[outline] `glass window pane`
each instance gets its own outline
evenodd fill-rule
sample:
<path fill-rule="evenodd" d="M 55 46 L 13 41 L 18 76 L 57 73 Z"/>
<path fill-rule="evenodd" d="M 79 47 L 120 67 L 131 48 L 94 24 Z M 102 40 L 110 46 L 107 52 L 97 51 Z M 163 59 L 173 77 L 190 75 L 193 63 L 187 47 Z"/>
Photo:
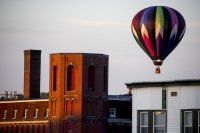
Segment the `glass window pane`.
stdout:
<path fill-rule="evenodd" d="M 192 128 L 193 127 L 185 127 L 185 132 L 183 133 L 193 133 Z"/>
<path fill-rule="evenodd" d="M 154 112 L 154 125 L 161 125 L 165 126 L 166 116 L 166 112 L 162 111 L 156 111 L 158 112 Z"/>
<path fill-rule="evenodd" d="M 141 114 L 140 119 L 141 117 L 140 122 L 141 126 L 148 126 L 148 113 L 146 112 L 141 112 Z"/>
<path fill-rule="evenodd" d="M 198 111 L 198 122 L 199 124 L 198 125 L 200 126 L 200 111 Z"/>
<path fill-rule="evenodd" d="M 140 133 L 148 133 L 148 127 L 141 127 L 141 129 Z"/>
<path fill-rule="evenodd" d="M 192 112 L 190 111 L 185 111 L 184 114 L 184 122 L 185 126 L 192 126 Z"/>
<path fill-rule="evenodd" d="M 200 111 L 198 111 L 198 133 L 200 133 Z"/>
<path fill-rule="evenodd" d="M 69 65 L 67 69 L 67 91 L 70 91 L 75 90 L 75 69 L 73 65 Z"/>
<path fill-rule="evenodd" d="M 155 127 L 154 129 L 154 133 L 165 133 L 165 131 L 164 127 Z"/>
<path fill-rule="evenodd" d="M 88 71 L 88 91 L 94 91 L 95 87 L 94 89 L 95 85 L 95 69 L 94 65 L 90 65 Z"/>
<path fill-rule="evenodd" d="M 116 117 L 116 108 L 109 108 L 110 117 Z"/>
<path fill-rule="evenodd" d="M 57 87 L 56 89 L 57 85 L 56 87 L 57 77 L 57 66 L 53 66 L 53 91 L 56 91 Z"/>

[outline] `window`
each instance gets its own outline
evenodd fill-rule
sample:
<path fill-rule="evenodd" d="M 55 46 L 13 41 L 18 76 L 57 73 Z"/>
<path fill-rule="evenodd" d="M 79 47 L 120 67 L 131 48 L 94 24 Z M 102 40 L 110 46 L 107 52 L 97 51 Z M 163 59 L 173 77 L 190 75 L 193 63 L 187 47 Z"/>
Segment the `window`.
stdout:
<path fill-rule="evenodd" d="M 192 133 L 192 111 L 185 111 L 184 114 L 184 132 L 187 133 Z"/>
<path fill-rule="evenodd" d="M 171 96 L 173 97 L 177 96 L 177 92 L 171 92 Z"/>
<path fill-rule="evenodd" d="M 43 124 L 43 133 L 46 133 L 46 126 L 47 125 Z"/>
<path fill-rule="evenodd" d="M 53 91 L 56 91 L 57 87 L 56 83 L 57 81 L 57 66 L 53 66 Z"/>
<path fill-rule="evenodd" d="M 148 112 L 140 112 L 140 133 L 148 133 Z"/>
<path fill-rule="evenodd" d="M 88 71 L 88 91 L 94 91 L 95 90 L 94 86 L 95 88 L 95 69 L 94 65 L 90 65 Z"/>
<path fill-rule="evenodd" d="M 107 93 L 108 87 L 108 76 L 107 71 L 108 73 L 107 68 L 107 66 L 105 64 L 104 69 L 104 76 L 103 83 L 104 87 L 103 85 L 104 89 L 103 87 L 105 93 L 106 91 Z"/>
<path fill-rule="evenodd" d="M 69 115 L 73 116 L 74 109 L 73 111 L 74 107 L 74 98 L 71 98 L 71 104 L 70 102 L 71 106 L 70 109 L 71 107 L 71 114 Z"/>
<path fill-rule="evenodd" d="M 26 128 L 26 133 L 30 133 L 29 132 L 30 128 L 29 130 L 30 125 L 27 125 Z"/>
<path fill-rule="evenodd" d="M 21 130 L 21 133 L 23 133 L 24 129 L 24 125 L 21 125 L 21 128 L 19 132 L 20 133 Z"/>
<path fill-rule="evenodd" d="M 12 119 L 16 119 L 17 112 L 16 108 L 13 112 Z"/>
<path fill-rule="evenodd" d="M 29 109 L 25 109 L 24 112 L 23 117 L 24 119 L 27 118 L 28 110 Z"/>
<path fill-rule="evenodd" d="M 166 111 L 162 110 L 144 110 L 146 111 L 140 110 L 142 111 L 137 111 L 139 112 L 138 115 L 139 119 L 138 117 L 139 122 L 138 133 L 164 133 L 168 132 L 165 130 L 167 129 L 166 122 L 167 118 L 166 115 Z"/>
<path fill-rule="evenodd" d="M 48 118 L 49 110 L 50 109 L 46 108 L 44 116 L 44 118 Z"/>
<path fill-rule="evenodd" d="M 109 108 L 110 117 L 116 117 L 116 108 Z"/>
<path fill-rule="evenodd" d="M 19 125 L 15 125 L 15 133 L 20 133 L 19 130 Z"/>
<path fill-rule="evenodd" d="M 35 125 L 32 125 L 32 127 L 29 127 L 32 129 L 32 133 L 34 133 L 35 129 L 34 131 L 35 127 Z"/>
<path fill-rule="evenodd" d="M 200 133 L 200 109 L 188 109 L 186 110 L 181 110 L 182 118 L 182 132 L 185 133 Z"/>
<path fill-rule="evenodd" d="M 198 133 L 200 133 L 200 111 L 198 111 Z"/>
<path fill-rule="evenodd" d="M 166 124 L 166 112 L 162 111 L 157 111 L 153 112 L 153 132 L 156 133 L 166 133 L 166 129 L 165 131 L 166 127 L 165 128 Z"/>
<path fill-rule="evenodd" d="M 42 133 L 40 132 L 41 130 L 41 125 L 39 123 L 37 126 L 36 124 L 37 132 L 38 133 Z"/>
<path fill-rule="evenodd" d="M 37 118 L 38 114 L 38 109 L 35 109 L 34 116 L 33 118 Z"/>
<path fill-rule="evenodd" d="M 75 70 L 73 65 L 69 65 L 67 69 L 67 91 L 75 90 Z"/>
<path fill-rule="evenodd" d="M 2 119 L 6 119 L 7 111 L 8 110 L 4 110 Z"/>
<path fill-rule="evenodd" d="M 52 117 L 55 117 L 56 115 L 56 98 L 52 98 L 51 101 L 51 110 L 52 108 L 51 113 Z"/>
<path fill-rule="evenodd" d="M 107 115 L 107 103 L 105 98 L 103 98 L 103 107 L 102 114 L 105 119 Z"/>
<path fill-rule="evenodd" d="M 10 133 L 14 133 L 14 128 L 15 128 L 14 124 L 11 124 L 9 127 L 10 132 L 8 131 L 7 133 L 8 133 L 12 132 Z"/>
<path fill-rule="evenodd" d="M 9 131 L 9 125 L 6 125 L 5 128 L 5 132 L 8 133 Z"/>
<path fill-rule="evenodd" d="M 162 109 L 166 109 L 166 89 L 165 87 L 162 91 Z"/>

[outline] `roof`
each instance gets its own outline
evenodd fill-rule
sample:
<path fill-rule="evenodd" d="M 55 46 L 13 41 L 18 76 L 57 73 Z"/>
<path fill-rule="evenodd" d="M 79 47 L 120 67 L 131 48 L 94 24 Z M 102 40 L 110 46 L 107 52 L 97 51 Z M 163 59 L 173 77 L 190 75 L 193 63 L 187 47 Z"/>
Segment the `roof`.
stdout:
<path fill-rule="evenodd" d="M 83 55 L 102 55 L 107 56 L 109 55 L 98 53 L 51 53 L 50 55 L 60 54 L 63 55 L 73 55 L 71 54 L 76 55 L 80 55 L 78 54 Z"/>
<path fill-rule="evenodd" d="M 151 81 L 137 82 L 125 83 L 125 84 L 129 89 L 136 88 L 152 87 L 161 86 L 170 86 L 185 85 L 200 85 L 200 79 L 183 79 L 185 80 L 181 80 L 167 81 Z"/>
<path fill-rule="evenodd" d="M 108 100 L 117 101 L 131 101 L 132 96 L 130 95 L 108 95 Z"/>
<path fill-rule="evenodd" d="M 127 119 L 113 118 L 108 118 L 108 123 L 112 123 L 121 124 L 131 124 L 132 122 L 132 120 L 131 119 Z"/>
<path fill-rule="evenodd" d="M 21 103 L 25 102 L 29 103 L 34 102 L 41 102 L 43 101 L 46 102 L 44 101 L 48 102 L 50 100 L 48 99 L 33 99 L 29 100 L 9 100 L 11 101 L 7 100 L 0 101 L 0 105 L 2 103 Z"/>
<path fill-rule="evenodd" d="M 24 50 L 24 54 L 25 53 L 37 54 L 41 54 L 41 50 L 36 50 L 30 49 L 28 50 Z"/>

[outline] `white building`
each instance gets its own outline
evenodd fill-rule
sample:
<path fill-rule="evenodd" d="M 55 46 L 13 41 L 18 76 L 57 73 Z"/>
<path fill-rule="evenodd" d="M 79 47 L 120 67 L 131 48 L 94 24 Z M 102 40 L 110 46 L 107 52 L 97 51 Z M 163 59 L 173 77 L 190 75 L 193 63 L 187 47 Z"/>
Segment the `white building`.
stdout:
<path fill-rule="evenodd" d="M 143 82 L 127 83 L 127 88 L 132 91 L 132 132 L 135 133 L 200 133 L 200 79 L 196 80 L 181 80 L 175 81 L 153 82 Z"/>

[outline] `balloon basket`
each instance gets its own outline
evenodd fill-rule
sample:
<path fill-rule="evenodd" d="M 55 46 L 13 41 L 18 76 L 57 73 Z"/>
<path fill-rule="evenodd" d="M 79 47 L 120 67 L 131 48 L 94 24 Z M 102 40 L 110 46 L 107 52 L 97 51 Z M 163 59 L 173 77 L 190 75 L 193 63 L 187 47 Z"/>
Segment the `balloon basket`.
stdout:
<path fill-rule="evenodd" d="M 157 67 L 155 71 L 155 74 L 160 74 L 161 72 L 159 67 Z"/>

